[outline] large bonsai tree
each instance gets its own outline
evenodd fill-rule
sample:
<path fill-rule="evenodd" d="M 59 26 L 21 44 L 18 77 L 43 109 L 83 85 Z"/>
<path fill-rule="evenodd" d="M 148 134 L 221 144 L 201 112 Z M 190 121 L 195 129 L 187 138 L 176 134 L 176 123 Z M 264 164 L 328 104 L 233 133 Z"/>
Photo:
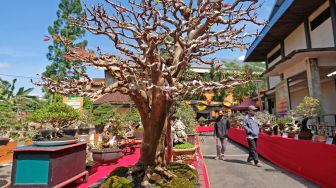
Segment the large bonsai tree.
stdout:
<path fill-rule="evenodd" d="M 165 169 L 164 156 L 164 134 L 173 100 L 183 99 L 194 94 L 215 89 L 231 89 L 236 86 L 248 83 L 250 78 L 247 73 L 242 80 L 237 73 L 225 77 L 220 81 L 203 82 L 198 80 L 183 81 L 183 75 L 188 68 L 191 62 L 210 63 L 202 58 L 225 49 L 233 49 L 237 48 L 243 50 L 247 45 L 245 38 L 257 35 L 257 33 L 246 33 L 247 23 L 262 25 L 256 19 L 256 11 L 260 5 L 254 0 L 237 0 L 226 3 L 221 0 L 126 0 L 119 3 L 109 0 L 105 0 L 105 2 L 91 7 L 86 6 L 86 14 L 80 18 L 76 18 L 73 24 L 87 30 L 93 34 L 106 36 L 114 44 L 115 48 L 121 56 L 117 56 L 105 53 L 99 47 L 95 50 L 86 50 L 82 48 L 68 48 L 66 57 L 70 60 L 86 62 L 79 66 L 74 66 L 73 75 L 80 75 L 79 79 L 68 77 L 61 81 L 56 81 L 44 77 L 42 81 L 36 84 L 47 86 L 49 92 L 57 92 L 65 95 L 74 94 L 81 96 L 97 97 L 103 94 L 118 91 L 128 95 L 134 102 L 139 112 L 144 130 L 144 136 L 141 148 L 141 155 L 136 169 L 148 170 L 147 178 L 154 172 L 164 175 L 171 176 Z M 108 85 L 97 91 L 88 90 L 85 86 L 91 83 L 92 79 L 85 73 L 81 71 L 82 66 L 91 66 L 103 68 L 116 79 L 115 83 Z M 54 38 L 66 45 L 71 42 L 56 35 Z"/>

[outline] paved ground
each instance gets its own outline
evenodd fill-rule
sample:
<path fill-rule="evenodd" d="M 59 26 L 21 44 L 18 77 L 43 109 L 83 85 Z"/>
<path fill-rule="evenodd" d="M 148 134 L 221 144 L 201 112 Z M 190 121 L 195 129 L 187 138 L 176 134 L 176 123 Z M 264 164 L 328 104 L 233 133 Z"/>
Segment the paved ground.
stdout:
<path fill-rule="evenodd" d="M 9 181 L 10 183 L 11 171 L 12 168 L 11 164 L 0 164 L 0 187 L 2 187 L 8 183 Z"/>
<path fill-rule="evenodd" d="M 246 160 L 248 156 L 248 151 L 241 146 L 233 142 L 229 141 L 225 155 L 225 160 L 213 160 L 216 154 L 215 141 L 212 136 L 204 136 L 200 138 L 200 146 L 208 172 L 211 188 L 257 188 L 300 188 L 305 187 L 314 188 L 318 186 L 300 177 L 294 175 L 289 172 L 285 171 L 262 159 L 263 167 L 258 167 L 246 164 Z"/>

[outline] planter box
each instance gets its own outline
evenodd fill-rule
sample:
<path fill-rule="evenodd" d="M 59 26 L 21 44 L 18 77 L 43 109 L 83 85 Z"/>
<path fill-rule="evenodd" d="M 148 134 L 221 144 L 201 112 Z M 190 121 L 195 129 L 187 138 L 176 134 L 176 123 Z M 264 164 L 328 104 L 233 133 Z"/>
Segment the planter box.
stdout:
<path fill-rule="evenodd" d="M 27 146 L 19 147 L 14 149 L 14 159 L 12 169 L 11 181 L 13 188 L 18 187 L 61 187 L 72 182 L 79 178 L 84 177 L 86 181 L 88 173 L 85 168 L 86 150 L 86 142 L 81 142 L 79 143 L 62 146 L 41 147 L 35 146 Z"/>
<path fill-rule="evenodd" d="M 174 149 L 173 147 L 172 152 L 174 162 L 175 161 L 181 160 L 185 163 L 188 164 L 192 164 L 193 160 L 193 157 L 196 152 L 196 145 L 195 147 L 188 149 Z"/>
<path fill-rule="evenodd" d="M 106 151 L 92 150 L 92 157 L 94 161 L 100 164 L 104 164 L 102 165 L 108 164 L 117 163 L 119 159 L 123 156 L 122 150 L 120 149 L 112 149 L 114 150 Z"/>

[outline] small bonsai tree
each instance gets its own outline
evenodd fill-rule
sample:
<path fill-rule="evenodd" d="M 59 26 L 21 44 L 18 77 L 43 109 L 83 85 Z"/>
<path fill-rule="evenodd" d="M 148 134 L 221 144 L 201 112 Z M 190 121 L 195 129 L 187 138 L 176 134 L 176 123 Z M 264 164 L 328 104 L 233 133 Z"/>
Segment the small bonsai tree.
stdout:
<path fill-rule="evenodd" d="M 308 118 L 314 118 L 319 117 L 322 113 L 322 108 L 319 100 L 312 97 L 305 96 L 303 100 L 296 108 L 294 112 L 295 115 L 304 119 Z"/>
<path fill-rule="evenodd" d="M 55 103 L 51 104 L 32 113 L 30 117 L 29 116 L 29 120 L 46 125 L 51 125 L 50 129 L 52 130 L 51 133 L 44 138 L 41 137 L 41 135 L 37 135 L 36 139 L 39 140 L 43 139 L 52 140 L 64 137 L 62 129 L 66 127 L 79 120 L 80 116 L 79 112 L 73 108 L 63 103 L 58 102 L 60 103 Z"/>

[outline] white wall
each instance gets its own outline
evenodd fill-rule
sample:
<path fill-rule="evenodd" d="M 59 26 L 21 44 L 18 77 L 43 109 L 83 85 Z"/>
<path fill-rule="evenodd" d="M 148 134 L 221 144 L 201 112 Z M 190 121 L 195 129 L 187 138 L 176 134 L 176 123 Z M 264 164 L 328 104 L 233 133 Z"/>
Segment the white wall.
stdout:
<path fill-rule="evenodd" d="M 311 36 L 312 48 L 316 48 L 333 47 L 334 45 L 334 39 L 332 29 L 331 17 L 325 21 L 318 27 L 311 31 Z M 313 20 L 321 13 L 327 8 L 329 7 L 329 3 L 327 0 L 326 3 L 325 3 L 317 9 L 314 13 L 309 16 L 309 20 L 310 22 Z"/>
<path fill-rule="evenodd" d="M 269 89 L 270 89 L 274 87 L 281 81 L 280 76 L 271 76 L 267 79 L 269 79 Z"/>
<path fill-rule="evenodd" d="M 328 114 L 336 114 L 336 88 L 335 90 L 336 85 L 334 80 L 332 80 L 325 82 L 321 83 L 321 91 L 322 97 L 321 101 L 323 108 L 324 112 Z"/>
<path fill-rule="evenodd" d="M 334 47 L 334 39 L 332 31 L 332 27 L 331 18 L 329 18 L 318 27 L 315 30 L 311 31 L 311 36 L 312 48 L 319 48 L 330 47 Z"/>
<path fill-rule="evenodd" d="M 288 66 L 283 72 L 284 76 L 284 79 L 286 79 L 293 76 L 306 70 L 306 65 L 304 60 L 299 61 L 295 62 L 295 65 L 292 61 L 292 65 Z"/>
<path fill-rule="evenodd" d="M 295 110 L 296 106 L 302 101 L 305 96 L 309 96 L 308 88 L 307 88 L 293 92 L 290 93 L 291 105 L 291 109 L 294 110 Z"/>
<path fill-rule="evenodd" d="M 277 62 L 281 60 L 281 54 L 279 57 L 275 59 L 271 62 L 268 62 L 268 68 L 270 68 L 274 66 Z M 267 58 L 268 58 L 273 55 L 276 51 L 280 49 L 280 44 L 278 45 L 267 54 Z"/>
<path fill-rule="evenodd" d="M 304 25 L 303 23 L 295 29 L 284 41 L 285 48 L 284 46 L 285 52 L 285 56 L 286 56 L 293 51 L 299 49 L 305 49 L 307 48 L 306 43 L 304 27 Z"/>

